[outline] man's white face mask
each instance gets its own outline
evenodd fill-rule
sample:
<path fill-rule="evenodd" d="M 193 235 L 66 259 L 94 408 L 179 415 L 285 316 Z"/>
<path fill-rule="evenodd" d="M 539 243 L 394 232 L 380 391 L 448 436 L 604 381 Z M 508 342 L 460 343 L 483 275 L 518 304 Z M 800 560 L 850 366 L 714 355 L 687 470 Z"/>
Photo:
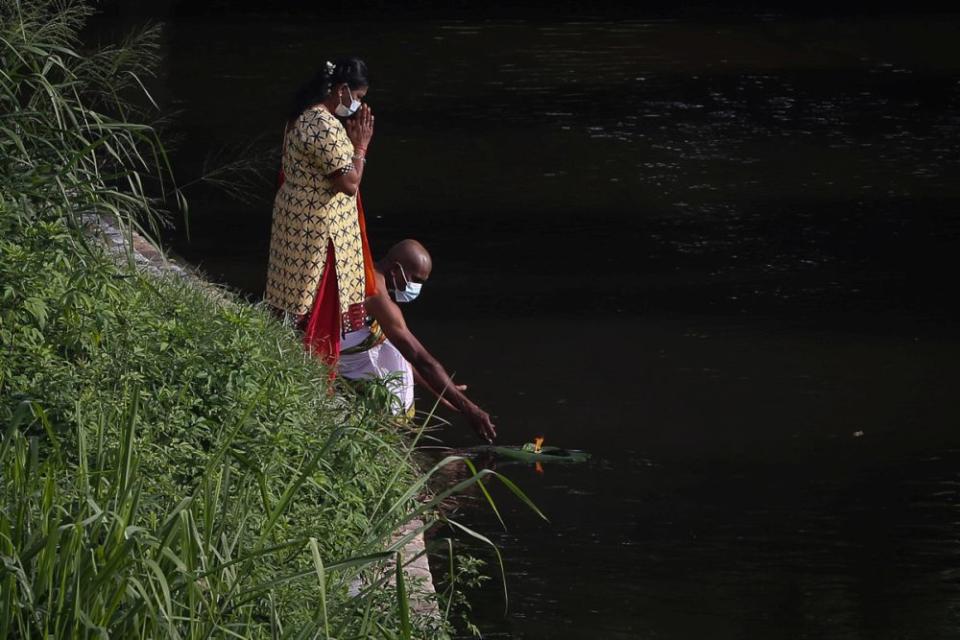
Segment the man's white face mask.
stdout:
<path fill-rule="evenodd" d="M 422 283 L 411 282 L 406 276 L 402 266 L 398 263 L 401 274 L 406 284 L 405 289 L 399 289 L 396 284 L 396 280 L 394 277 L 394 298 L 397 303 L 406 303 L 411 302 L 417 298 L 421 291 Z"/>

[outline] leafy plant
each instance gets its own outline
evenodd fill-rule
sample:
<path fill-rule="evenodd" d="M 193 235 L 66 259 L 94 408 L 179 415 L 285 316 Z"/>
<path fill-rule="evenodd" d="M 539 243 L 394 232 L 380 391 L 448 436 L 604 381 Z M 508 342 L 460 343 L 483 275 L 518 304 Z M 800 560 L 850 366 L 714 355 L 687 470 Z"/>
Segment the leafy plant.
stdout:
<path fill-rule="evenodd" d="M 163 149 L 152 127 L 127 120 L 145 113 L 127 94 L 140 91 L 154 50 L 149 29 L 125 45 L 81 55 L 76 35 L 90 11 L 86 5 L 35 0 L 0 0 L 0 515 L 0 637 L 245 637 L 433 637 L 446 627 L 445 619 L 423 619 L 406 611 L 412 587 L 401 577 L 388 585 L 389 566 L 408 539 L 443 520 L 436 507 L 454 491 L 461 490 L 499 476 L 484 470 L 423 501 L 427 478 L 445 465 L 464 463 L 451 456 L 422 477 L 411 459 L 423 428 L 408 436 L 394 428 L 386 403 L 330 387 L 327 371 L 304 353 L 296 336 L 264 311 L 190 279 L 145 274 L 108 256 L 83 230 L 90 217 L 109 214 L 127 229 L 151 229 L 162 223 L 165 195 L 177 196 Z M 413 518 L 422 523 L 398 541 L 391 534 Z"/>

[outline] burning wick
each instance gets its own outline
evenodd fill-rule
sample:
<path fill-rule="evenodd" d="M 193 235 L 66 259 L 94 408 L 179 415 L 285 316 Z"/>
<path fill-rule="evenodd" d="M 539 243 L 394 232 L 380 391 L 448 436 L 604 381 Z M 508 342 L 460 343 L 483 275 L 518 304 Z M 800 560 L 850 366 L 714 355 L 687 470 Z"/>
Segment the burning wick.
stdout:
<path fill-rule="evenodd" d="M 534 441 L 534 453 L 538 454 L 541 452 L 541 448 L 544 441 L 544 437 L 537 436 Z"/>

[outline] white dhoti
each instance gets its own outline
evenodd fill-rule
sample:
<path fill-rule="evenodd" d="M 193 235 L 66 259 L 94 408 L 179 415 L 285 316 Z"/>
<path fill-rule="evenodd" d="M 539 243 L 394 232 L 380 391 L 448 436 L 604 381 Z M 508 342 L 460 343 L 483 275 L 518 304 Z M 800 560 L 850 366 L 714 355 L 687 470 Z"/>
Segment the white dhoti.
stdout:
<path fill-rule="evenodd" d="M 414 402 L 414 383 L 412 367 L 392 343 L 380 334 L 378 329 L 375 325 L 373 332 L 368 328 L 349 333 L 343 338 L 338 364 L 338 372 L 346 378 L 356 380 L 377 378 L 386 380 L 387 387 L 397 399 L 397 403 L 392 412 L 396 415 L 407 415 L 412 411 Z"/>

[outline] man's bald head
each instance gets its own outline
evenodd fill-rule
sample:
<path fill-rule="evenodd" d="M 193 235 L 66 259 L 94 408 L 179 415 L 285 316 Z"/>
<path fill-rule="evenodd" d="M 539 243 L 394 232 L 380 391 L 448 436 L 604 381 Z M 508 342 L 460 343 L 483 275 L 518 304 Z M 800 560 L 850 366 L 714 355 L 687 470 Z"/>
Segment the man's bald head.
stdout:
<path fill-rule="evenodd" d="M 432 271 L 432 259 L 425 247 L 417 241 L 412 239 L 405 239 L 394 245 L 388 252 L 383 262 L 384 271 L 388 271 L 398 263 L 409 281 L 421 283 L 428 279 Z"/>

